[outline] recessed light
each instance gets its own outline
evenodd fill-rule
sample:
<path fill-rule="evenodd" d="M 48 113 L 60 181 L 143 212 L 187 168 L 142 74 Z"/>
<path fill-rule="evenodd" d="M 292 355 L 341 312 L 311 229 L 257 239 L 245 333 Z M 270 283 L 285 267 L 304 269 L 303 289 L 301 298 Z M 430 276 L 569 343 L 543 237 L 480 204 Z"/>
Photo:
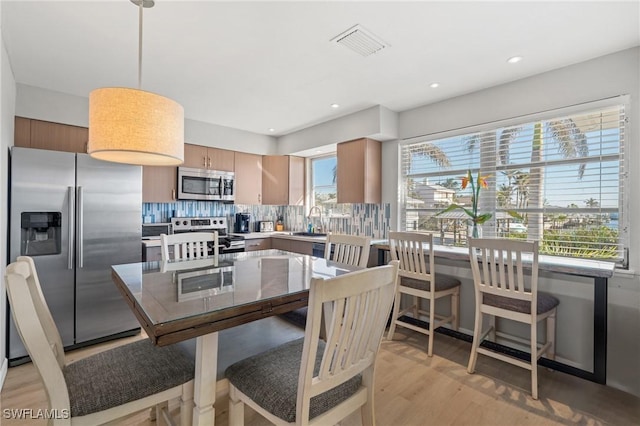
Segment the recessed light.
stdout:
<path fill-rule="evenodd" d="M 524 57 L 519 56 L 515 56 L 510 58 L 507 60 L 508 63 L 513 64 L 520 62 L 523 58 Z"/>
<path fill-rule="evenodd" d="M 269 128 L 268 131 L 271 132 L 275 132 L 275 129 L 273 128 Z"/>
<path fill-rule="evenodd" d="M 435 82 L 433 83 L 432 83 L 428 86 L 431 88 L 435 88 L 439 87 L 439 83 Z"/>
<path fill-rule="evenodd" d="M 314 152 L 318 153 L 322 153 L 324 151 L 320 150 L 317 150 Z"/>
<path fill-rule="evenodd" d="M 336 103 L 334 103 L 330 105 L 332 109 L 333 108 L 339 108 L 340 105 Z"/>

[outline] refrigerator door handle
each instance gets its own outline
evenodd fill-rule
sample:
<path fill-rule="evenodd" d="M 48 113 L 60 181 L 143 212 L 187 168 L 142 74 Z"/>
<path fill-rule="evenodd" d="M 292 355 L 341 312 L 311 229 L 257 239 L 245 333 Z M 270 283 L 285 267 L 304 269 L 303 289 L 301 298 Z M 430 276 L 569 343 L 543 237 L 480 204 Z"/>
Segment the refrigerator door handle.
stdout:
<path fill-rule="evenodd" d="M 77 194 L 78 214 L 77 218 L 78 226 L 78 267 L 83 269 L 83 252 L 84 246 L 83 227 L 84 217 L 83 206 L 83 191 L 82 186 L 78 186 L 77 190 L 78 196 Z"/>
<path fill-rule="evenodd" d="M 68 215 L 69 219 L 68 232 L 68 268 L 69 270 L 73 269 L 73 253 L 74 243 L 73 245 L 74 237 L 74 213 L 75 209 L 74 204 L 74 198 L 75 194 L 74 187 L 70 186 L 68 188 Z"/>

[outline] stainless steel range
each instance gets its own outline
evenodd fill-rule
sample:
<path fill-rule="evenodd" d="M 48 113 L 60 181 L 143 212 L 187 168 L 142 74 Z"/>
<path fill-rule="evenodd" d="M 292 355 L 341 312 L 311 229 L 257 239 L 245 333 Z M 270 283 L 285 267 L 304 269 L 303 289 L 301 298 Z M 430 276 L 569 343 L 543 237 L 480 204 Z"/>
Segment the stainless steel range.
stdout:
<path fill-rule="evenodd" d="M 210 232 L 217 231 L 220 245 L 219 250 L 222 254 L 226 253 L 241 252 L 245 252 L 245 243 L 244 238 L 236 236 L 228 235 L 227 230 L 227 219 L 224 217 L 199 217 L 195 218 L 183 217 L 173 217 L 171 221 L 173 228 L 173 233 L 200 232 Z M 213 255 L 213 247 L 210 247 L 210 254 Z"/>

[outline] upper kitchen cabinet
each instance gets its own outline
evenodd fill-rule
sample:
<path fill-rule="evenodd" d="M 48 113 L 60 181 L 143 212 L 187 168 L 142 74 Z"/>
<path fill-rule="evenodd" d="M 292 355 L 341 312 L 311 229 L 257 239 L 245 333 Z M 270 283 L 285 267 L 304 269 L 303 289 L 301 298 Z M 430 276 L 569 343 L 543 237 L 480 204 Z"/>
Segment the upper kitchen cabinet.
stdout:
<path fill-rule="evenodd" d="M 237 204 L 262 204 L 262 155 L 251 154 L 240 152 L 235 152 L 235 198 L 234 202 Z"/>
<path fill-rule="evenodd" d="M 381 203 L 381 142 L 370 139 L 363 138 L 337 144 L 337 203 Z"/>
<path fill-rule="evenodd" d="M 83 127 L 69 125 L 19 117 L 15 117 L 15 122 L 14 145 L 22 147 L 60 151 L 86 153 L 86 146 L 88 139 L 88 129 Z"/>
<path fill-rule="evenodd" d="M 263 172 L 262 173 L 262 194 L 263 192 L 262 204 L 269 205 L 304 205 L 304 190 L 305 162 L 304 158 L 291 156 L 279 156 L 265 155 L 262 159 Z"/>
<path fill-rule="evenodd" d="M 183 166 L 188 167 L 214 170 L 225 171 L 234 171 L 235 152 L 228 150 L 197 145 L 185 144 L 184 147 L 184 161 Z"/>
<path fill-rule="evenodd" d="M 142 196 L 143 202 L 166 203 L 175 202 L 177 198 L 177 167 L 165 166 L 143 166 Z"/>

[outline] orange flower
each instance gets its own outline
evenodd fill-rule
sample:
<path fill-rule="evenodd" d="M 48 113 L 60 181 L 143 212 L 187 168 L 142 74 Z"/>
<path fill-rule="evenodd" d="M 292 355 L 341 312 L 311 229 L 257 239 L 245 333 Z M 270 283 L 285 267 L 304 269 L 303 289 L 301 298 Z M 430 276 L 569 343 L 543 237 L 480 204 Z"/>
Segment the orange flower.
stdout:
<path fill-rule="evenodd" d="M 467 177 L 463 177 L 462 180 L 462 188 L 463 190 L 466 189 L 467 186 L 469 182 L 469 178 Z"/>
<path fill-rule="evenodd" d="M 491 176 L 482 176 L 477 178 L 482 188 L 488 188 L 488 186 L 487 179 Z"/>

